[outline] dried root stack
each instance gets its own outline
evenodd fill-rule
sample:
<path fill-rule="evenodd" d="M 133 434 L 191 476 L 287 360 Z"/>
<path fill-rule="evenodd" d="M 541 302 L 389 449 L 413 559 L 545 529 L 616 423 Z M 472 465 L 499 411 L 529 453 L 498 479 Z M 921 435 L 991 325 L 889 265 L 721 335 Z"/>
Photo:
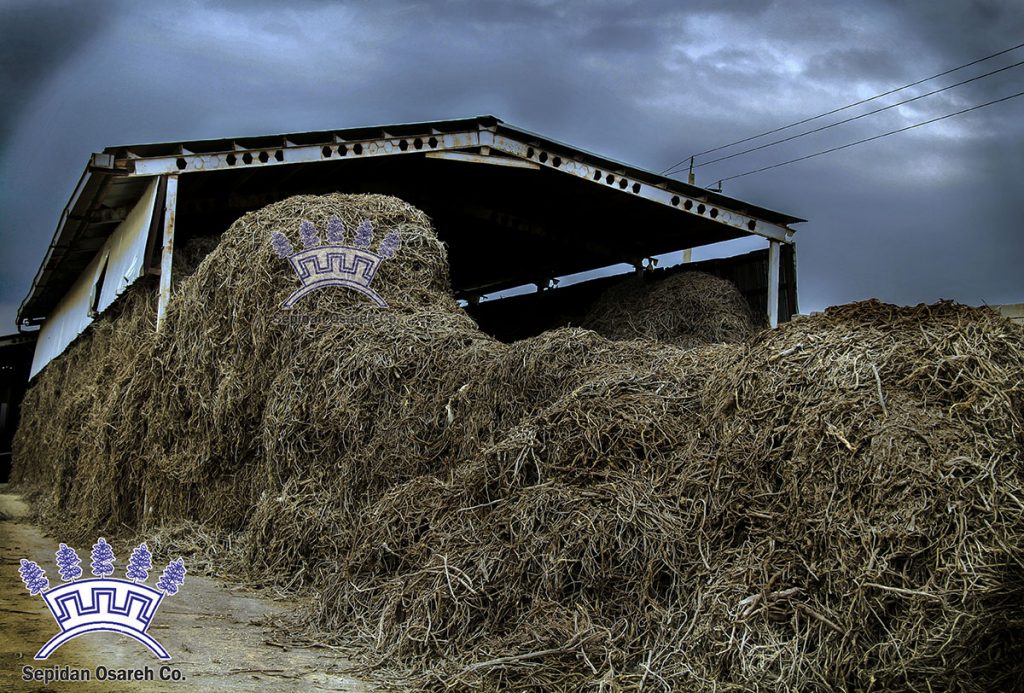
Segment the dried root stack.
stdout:
<path fill-rule="evenodd" d="M 52 526 L 86 538 L 124 526 L 147 533 L 158 550 L 186 549 L 211 568 L 309 597 L 301 626 L 318 638 L 358 646 L 366 665 L 426 688 L 829 690 L 1007 689 L 1024 678 L 1024 330 L 990 312 L 946 303 L 907 309 L 865 301 L 759 333 L 737 291 L 706 275 L 684 274 L 595 307 L 589 324 L 619 342 L 585 329 L 559 329 L 507 346 L 480 332 L 449 295 L 445 252 L 422 213 L 390 197 L 330 195 L 292 198 L 241 218 L 192 274 L 177 285 L 163 330 L 153 331 L 151 291 L 127 297 L 120 320 L 103 319 L 43 373 L 29 394 L 15 452 L 15 475 Z M 403 246 L 373 283 L 391 307 L 384 311 L 347 289 L 319 291 L 302 300 L 301 312 L 323 319 L 283 324 L 276 318 L 297 279 L 268 243 L 275 230 L 297 245 L 301 219 L 322 231 L 333 216 L 350 231 L 367 218 L 380 233 L 399 229 Z"/>
<path fill-rule="evenodd" d="M 754 317 L 749 305 L 735 285 L 724 279 L 700 272 L 689 271 L 649 281 L 641 277 L 632 276 L 609 288 L 594 304 L 583 321 L 584 326 L 612 339 L 627 339 L 644 338 L 688 348 L 718 343 L 739 343 L 752 337 L 762 325 Z"/>

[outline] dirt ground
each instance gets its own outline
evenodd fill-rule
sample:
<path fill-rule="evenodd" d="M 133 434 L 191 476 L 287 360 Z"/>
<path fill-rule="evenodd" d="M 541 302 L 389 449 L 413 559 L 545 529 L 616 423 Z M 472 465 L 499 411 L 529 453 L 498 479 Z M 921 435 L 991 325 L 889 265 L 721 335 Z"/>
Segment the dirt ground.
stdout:
<path fill-rule="evenodd" d="M 57 624 L 41 598 L 30 596 L 18 574 L 21 557 L 33 560 L 46 569 L 52 587 L 59 580 L 53 555 L 59 541 L 45 536 L 39 528 L 27 521 L 28 509 L 22 500 L 0 484 L 0 645 L 0 691 L 316 691 L 366 691 L 379 689 L 346 673 L 350 663 L 333 651 L 317 648 L 300 648 L 275 644 L 275 632 L 254 622 L 295 607 L 291 603 L 268 599 L 208 578 L 188 575 L 180 593 L 164 600 L 149 631 L 172 656 L 171 662 L 162 662 L 136 640 L 114 633 L 91 633 L 68 642 L 53 653 L 48 660 L 36 662 L 33 657 L 37 650 L 57 632 Z M 22 677 L 25 665 L 35 669 L 70 668 L 90 670 L 94 677 L 91 682 L 25 682 Z M 124 683 L 96 680 L 95 675 L 98 666 L 110 669 L 152 669 L 155 681 Z M 166 665 L 165 675 L 181 674 L 181 681 L 160 681 L 161 667 Z M 83 556 L 82 568 L 88 573 L 88 555 Z M 156 583 L 153 572 L 148 582 Z"/>

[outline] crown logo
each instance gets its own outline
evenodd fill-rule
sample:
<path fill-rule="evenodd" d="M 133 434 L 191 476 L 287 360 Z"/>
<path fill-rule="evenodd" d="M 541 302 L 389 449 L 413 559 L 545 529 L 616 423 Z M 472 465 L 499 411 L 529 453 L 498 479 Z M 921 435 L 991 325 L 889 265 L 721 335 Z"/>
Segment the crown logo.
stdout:
<path fill-rule="evenodd" d="M 389 232 L 378 247 L 376 253 L 369 251 L 373 238 L 373 228 L 369 220 L 362 221 L 356 229 L 351 245 L 345 245 L 345 229 L 341 220 L 335 216 L 327 222 L 327 244 L 322 244 L 315 227 L 310 221 L 303 220 L 300 225 L 300 239 L 304 248 L 296 253 L 287 238 L 281 232 L 274 232 L 271 236 L 271 243 L 279 257 L 288 259 L 302 284 L 281 306 L 290 309 L 303 297 L 315 290 L 329 286 L 344 286 L 359 292 L 381 307 L 387 307 L 387 303 L 370 286 L 378 268 L 383 261 L 392 257 L 400 246 L 400 235 L 396 232 Z"/>
<path fill-rule="evenodd" d="M 181 558 L 168 564 L 158 581 L 155 589 L 144 584 L 152 567 L 152 556 L 144 542 L 134 550 L 129 560 L 125 579 L 112 578 L 114 555 L 110 546 L 102 536 L 93 547 L 91 569 L 96 579 L 82 579 L 81 561 L 73 548 L 61 543 L 56 554 L 56 561 L 63 584 L 51 588 L 42 568 L 34 562 L 22 558 L 19 572 L 26 587 L 33 596 L 41 594 L 60 628 L 60 632 L 48 641 L 35 655 L 35 660 L 45 660 L 59 647 L 74 638 L 87 633 L 103 631 L 120 633 L 133 638 L 145 645 L 160 659 L 167 660 L 171 658 L 159 642 L 147 633 L 157 609 L 165 596 L 175 594 L 183 583 L 186 570 Z"/>

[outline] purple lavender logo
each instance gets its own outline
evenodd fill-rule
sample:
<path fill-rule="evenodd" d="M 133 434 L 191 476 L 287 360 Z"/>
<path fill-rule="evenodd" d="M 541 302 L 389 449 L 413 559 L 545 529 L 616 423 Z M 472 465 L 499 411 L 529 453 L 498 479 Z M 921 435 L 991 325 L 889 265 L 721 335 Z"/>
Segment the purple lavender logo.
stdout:
<path fill-rule="evenodd" d="M 75 580 L 81 577 L 82 571 L 80 566 L 81 562 L 75 550 L 69 547 L 65 544 L 61 543 L 59 549 L 56 553 L 56 562 L 59 568 L 59 573 L 62 580 L 67 581 Z"/>
<path fill-rule="evenodd" d="M 179 587 L 183 584 L 186 571 L 183 561 L 180 557 L 177 561 L 170 562 L 157 582 L 157 587 L 169 595 L 173 595 L 177 593 Z"/>
<path fill-rule="evenodd" d="M 126 574 L 127 577 L 135 581 L 145 581 L 152 566 L 151 555 L 146 544 L 142 543 L 132 552 Z"/>
<path fill-rule="evenodd" d="M 45 571 L 35 563 L 21 558 L 19 573 L 27 588 L 33 596 L 38 595 L 41 591 L 46 590 L 49 585 L 49 580 L 45 576 Z"/>
<path fill-rule="evenodd" d="M 277 255 L 288 260 L 303 285 L 281 305 L 288 309 L 294 306 L 301 298 L 315 290 L 329 286 L 344 286 L 363 294 L 382 307 L 387 307 L 387 303 L 370 286 L 381 263 L 385 260 L 393 257 L 400 247 L 400 235 L 396 232 L 389 232 L 380 243 L 375 254 L 369 249 L 373 241 L 374 231 L 370 220 L 364 220 L 356 228 L 351 245 L 346 245 L 346 232 L 343 222 L 337 217 L 331 217 L 326 227 L 326 244 L 322 244 L 317 230 L 311 222 L 304 220 L 300 223 L 299 236 L 303 249 L 296 252 L 286 236 L 276 231 L 271 234 L 271 243 Z"/>
<path fill-rule="evenodd" d="M 115 559 L 112 548 L 103 537 L 100 537 L 97 543 L 93 545 L 91 569 L 93 574 L 98 577 L 106 577 L 113 574 L 113 563 Z"/>
<path fill-rule="evenodd" d="M 115 557 L 111 546 L 102 537 L 93 545 L 91 569 L 95 578 L 82 579 L 81 561 L 74 549 L 62 543 L 55 555 L 62 583 L 50 589 L 44 570 L 33 561 L 21 559 L 19 573 L 32 596 L 41 595 L 57 622 L 60 632 L 48 641 L 35 656 L 35 660 L 45 660 L 60 646 L 78 636 L 99 631 L 116 632 L 133 638 L 144 644 L 160 659 L 169 660 L 170 656 L 158 641 L 146 632 L 164 596 L 176 594 L 184 582 L 186 571 L 182 558 L 169 563 L 158 581 L 155 589 L 144 584 L 152 567 L 152 555 L 144 542 L 131 553 L 126 573 L 127 579 L 112 578 Z"/>

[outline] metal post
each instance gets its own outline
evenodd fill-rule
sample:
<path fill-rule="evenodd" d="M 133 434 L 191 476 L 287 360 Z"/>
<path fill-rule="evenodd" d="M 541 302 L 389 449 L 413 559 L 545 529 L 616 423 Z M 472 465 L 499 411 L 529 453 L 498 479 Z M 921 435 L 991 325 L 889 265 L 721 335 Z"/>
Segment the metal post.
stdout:
<path fill-rule="evenodd" d="M 780 244 L 775 241 L 770 241 L 768 259 L 767 296 L 767 310 L 769 323 L 772 328 L 777 327 L 779 310 L 778 311 L 780 268 Z"/>
<path fill-rule="evenodd" d="M 161 328 L 165 315 L 171 292 L 172 266 L 174 239 L 175 216 L 178 180 L 178 175 L 167 175 L 164 206 L 163 229 L 163 237 L 158 301 L 157 330 Z"/>
<path fill-rule="evenodd" d="M 790 285 L 789 291 L 791 298 L 791 306 L 793 316 L 799 313 L 798 291 L 797 259 L 797 251 L 796 242 L 791 242 L 790 247 L 789 277 Z"/>

